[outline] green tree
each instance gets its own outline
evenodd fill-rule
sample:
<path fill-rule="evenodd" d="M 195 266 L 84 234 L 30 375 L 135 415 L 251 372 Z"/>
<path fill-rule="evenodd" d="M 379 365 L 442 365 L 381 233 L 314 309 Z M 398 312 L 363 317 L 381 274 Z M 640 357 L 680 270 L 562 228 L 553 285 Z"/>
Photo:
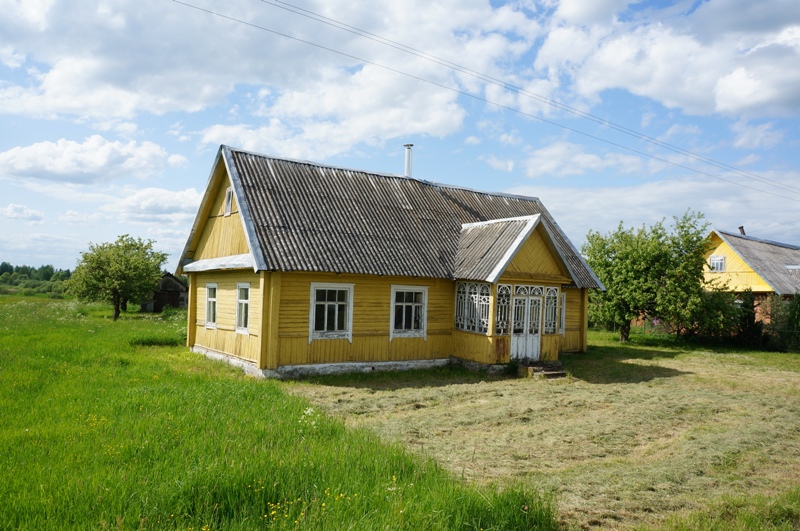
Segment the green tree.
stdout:
<path fill-rule="evenodd" d="M 693 333 L 697 330 L 696 317 L 706 303 L 703 286 L 703 274 L 704 256 L 708 243 L 705 237 L 707 227 L 702 214 L 687 211 L 683 216 L 674 218 L 673 229 L 668 232 L 661 221 L 649 228 L 625 229 L 621 221 L 616 231 L 604 235 L 589 231 L 582 253 L 606 288 L 606 292 L 596 291 L 590 295 L 590 318 L 593 322 L 619 326 L 621 341 L 628 341 L 632 320 L 647 317 L 663 319 L 679 334 Z"/>
<path fill-rule="evenodd" d="M 644 226 L 636 230 L 623 228 L 622 221 L 616 230 L 604 236 L 592 230 L 587 235 L 587 241 L 582 250 L 587 261 L 606 288 L 606 291 L 593 291 L 590 296 L 590 320 L 595 323 L 619 326 L 621 341 L 628 341 L 631 325 L 631 321 L 641 316 L 654 313 L 657 284 L 665 259 L 661 242 L 660 224 L 648 231 Z"/>
<path fill-rule="evenodd" d="M 14 272 L 14 269 L 12 265 L 8 262 L 4 261 L 0 263 L 0 275 L 1 275 L 5 273 L 9 273 L 10 274 Z"/>
<path fill-rule="evenodd" d="M 68 291 L 83 300 L 110 302 L 114 308 L 114 320 L 118 319 L 123 301 L 141 301 L 155 288 L 162 274 L 161 269 L 167 254 L 153 251 L 153 240 L 144 241 L 139 238 L 135 239 L 128 235 L 122 235 L 114 243 L 90 244 L 88 252 L 82 253 L 80 261 L 68 281 Z"/>

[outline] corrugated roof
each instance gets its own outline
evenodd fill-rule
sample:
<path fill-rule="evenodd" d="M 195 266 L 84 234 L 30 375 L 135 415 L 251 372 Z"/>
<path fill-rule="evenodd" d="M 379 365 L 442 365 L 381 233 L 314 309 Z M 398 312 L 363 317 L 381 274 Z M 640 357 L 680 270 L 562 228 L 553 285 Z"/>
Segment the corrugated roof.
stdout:
<path fill-rule="evenodd" d="M 469 280 L 494 281 L 492 273 L 500 267 L 507 265 L 509 255 L 515 252 L 521 243 L 521 239 L 530 234 L 530 229 L 536 217 L 523 217 L 482 223 L 462 225 L 457 251 L 454 273 L 455 278 Z"/>
<path fill-rule="evenodd" d="M 768 283 L 778 295 L 791 295 L 800 291 L 800 277 L 797 270 L 791 266 L 800 266 L 800 246 L 772 241 L 714 229 L 720 238 L 724 241 L 760 276 Z"/>
<path fill-rule="evenodd" d="M 544 225 L 578 287 L 602 287 L 602 285 L 537 198 L 487 193 L 410 178 L 339 168 L 308 162 L 275 158 L 222 146 L 218 160 L 224 160 L 244 219 L 257 269 L 288 271 L 310 271 L 446 278 L 455 278 L 458 245 L 462 224 L 540 214 Z"/>

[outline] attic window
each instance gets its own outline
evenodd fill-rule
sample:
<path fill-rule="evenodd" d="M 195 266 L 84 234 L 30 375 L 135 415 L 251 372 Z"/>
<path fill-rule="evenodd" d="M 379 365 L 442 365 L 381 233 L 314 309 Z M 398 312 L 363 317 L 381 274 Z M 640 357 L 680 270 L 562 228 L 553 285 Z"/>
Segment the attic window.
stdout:
<path fill-rule="evenodd" d="M 225 216 L 229 216 L 231 214 L 232 206 L 232 201 L 233 197 L 232 188 L 227 188 L 225 197 L 224 214 Z"/>
<path fill-rule="evenodd" d="M 709 259 L 709 268 L 711 272 L 725 272 L 725 256 L 713 255 Z"/>

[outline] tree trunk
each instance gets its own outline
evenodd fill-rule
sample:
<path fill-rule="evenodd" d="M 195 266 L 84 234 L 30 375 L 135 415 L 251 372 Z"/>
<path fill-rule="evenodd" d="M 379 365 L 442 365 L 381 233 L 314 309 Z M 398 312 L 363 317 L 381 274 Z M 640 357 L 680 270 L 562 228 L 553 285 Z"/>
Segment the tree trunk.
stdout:
<path fill-rule="evenodd" d="M 120 304 L 121 310 L 122 311 L 126 311 L 127 313 L 128 307 L 127 309 L 128 304 L 128 300 L 127 298 L 123 298 L 121 301 L 121 306 Z"/>
<path fill-rule="evenodd" d="M 629 338 L 631 326 L 630 320 L 620 326 L 620 341 L 622 342 L 626 342 L 630 339 Z"/>
<path fill-rule="evenodd" d="M 114 293 L 112 296 L 113 312 L 114 310 L 113 317 L 113 321 L 115 321 L 119 318 L 120 312 L 121 299 L 118 293 Z"/>

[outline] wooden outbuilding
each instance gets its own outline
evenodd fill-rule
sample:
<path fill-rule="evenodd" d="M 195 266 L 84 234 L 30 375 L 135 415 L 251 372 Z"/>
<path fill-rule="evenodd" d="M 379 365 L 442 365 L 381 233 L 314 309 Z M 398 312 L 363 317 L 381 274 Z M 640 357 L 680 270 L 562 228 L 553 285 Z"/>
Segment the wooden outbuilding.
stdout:
<path fill-rule="evenodd" d="M 453 358 L 487 365 L 507 363 L 513 360 L 556 360 L 561 352 L 586 350 L 588 289 L 604 287 L 538 199 L 515 195 L 482 192 L 405 177 L 359 171 L 266 156 L 221 146 L 211 171 L 204 196 L 180 261 L 179 270 L 190 278 L 187 344 L 196 351 L 233 360 L 255 373 L 276 376 L 337 370 L 366 370 L 443 363 Z"/>

